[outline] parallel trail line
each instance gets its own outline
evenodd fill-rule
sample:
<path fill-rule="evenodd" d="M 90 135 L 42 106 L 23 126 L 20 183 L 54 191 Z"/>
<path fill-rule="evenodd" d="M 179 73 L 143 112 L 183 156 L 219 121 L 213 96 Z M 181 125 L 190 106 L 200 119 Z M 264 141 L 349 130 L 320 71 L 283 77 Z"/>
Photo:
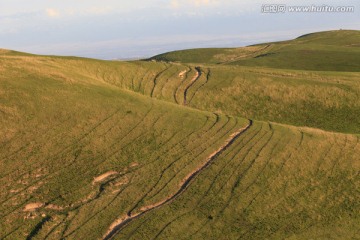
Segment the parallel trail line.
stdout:
<path fill-rule="evenodd" d="M 200 67 L 195 67 L 196 73 L 194 77 L 192 78 L 190 82 L 186 87 L 184 91 L 184 101 L 183 105 L 187 105 L 187 93 L 190 88 L 194 85 L 197 80 L 201 77 L 202 73 Z"/>
<path fill-rule="evenodd" d="M 206 168 L 222 153 L 232 145 L 238 137 L 239 137 L 245 132 L 252 126 L 252 120 L 250 120 L 247 126 L 238 130 L 232 134 L 228 140 L 216 151 L 209 156 L 203 165 L 196 169 L 185 178 L 183 180 L 180 185 L 180 187 L 177 192 L 170 196 L 166 199 L 158 203 L 142 208 L 139 213 L 131 215 L 126 215 L 114 221 L 109 228 L 109 229 L 102 239 L 106 240 L 110 239 L 122 229 L 126 224 L 150 211 L 158 208 L 172 201 L 184 192 L 191 183 L 193 179 L 194 179 Z"/>

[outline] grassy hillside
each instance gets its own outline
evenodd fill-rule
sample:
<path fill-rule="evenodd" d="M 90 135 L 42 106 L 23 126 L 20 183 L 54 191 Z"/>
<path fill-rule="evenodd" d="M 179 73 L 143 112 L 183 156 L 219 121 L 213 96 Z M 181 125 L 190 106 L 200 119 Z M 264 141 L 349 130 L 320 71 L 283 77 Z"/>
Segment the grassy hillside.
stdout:
<path fill-rule="evenodd" d="M 359 153 L 358 137 L 346 135 L 328 133 L 310 129 L 293 128 L 274 124 L 256 123 L 230 148 L 220 156 L 218 160 L 202 173 L 185 194 L 167 206 L 149 213 L 145 216 L 132 222 L 121 231 L 115 239 L 221 239 L 358 239 L 360 219 L 358 213 L 360 209 L 359 198 Z"/>
<path fill-rule="evenodd" d="M 104 61 L 71 57 L 39 56 L 11 51 L 0 51 L 0 239 L 222 239 L 355 239 L 359 235 L 360 161 L 359 132 L 359 73 L 294 71 L 247 67 L 135 61 L 131 62 Z M 274 121 L 337 131 L 345 133 L 335 133 L 307 127 L 298 127 L 276 123 Z"/>
<path fill-rule="evenodd" d="M 289 41 L 269 43 L 240 48 L 226 49 L 198 49 L 172 52 L 159 55 L 152 58 L 156 60 L 190 63 L 226 64 L 246 66 L 254 66 L 287 69 L 326 71 L 335 71 L 360 72 L 360 31 L 339 30 L 305 35 L 293 40 Z"/>
<path fill-rule="evenodd" d="M 244 117 L 252 119 L 325 129 L 331 131 L 350 133 L 360 133 L 360 120 L 357 116 L 360 109 L 360 73 L 329 72 L 285 70 L 247 67 L 195 65 L 186 65 L 170 63 L 148 62 L 133 62 L 120 64 L 116 62 L 101 62 L 86 60 L 72 61 L 73 72 L 77 69 L 83 69 L 85 76 L 94 76 L 98 79 L 119 87 L 124 88 L 155 98 L 214 112 L 221 112 L 225 114 Z"/>
<path fill-rule="evenodd" d="M 1 63 L 0 94 L 1 133 L 0 145 L 1 216 L 0 239 L 42 238 L 46 236 L 50 239 L 59 239 L 63 237 L 78 239 L 86 236 L 91 239 L 96 239 L 102 235 L 122 210 L 130 207 L 132 203 L 138 201 L 142 193 L 152 189 L 157 198 L 163 198 L 194 168 L 206 159 L 207 155 L 218 148 L 231 133 L 246 124 L 247 120 L 188 109 L 174 105 L 145 98 L 120 89 L 100 81 L 73 72 L 71 66 L 74 61 L 62 58 L 34 57 L 3 57 Z M 69 66 L 67 72 L 59 70 Z M 169 187 L 163 188 L 165 182 Z"/>
<path fill-rule="evenodd" d="M 198 90 L 194 90 L 192 101 L 189 105 L 193 107 L 261 120 L 267 120 L 300 126 L 309 126 L 339 132 L 360 133 L 360 119 L 357 114 L 360 110 L 360 73 L 344 73 L 277 70 L 244 68 L 212 67 L 205 70 L 209 73 L 207 83 Z"/>

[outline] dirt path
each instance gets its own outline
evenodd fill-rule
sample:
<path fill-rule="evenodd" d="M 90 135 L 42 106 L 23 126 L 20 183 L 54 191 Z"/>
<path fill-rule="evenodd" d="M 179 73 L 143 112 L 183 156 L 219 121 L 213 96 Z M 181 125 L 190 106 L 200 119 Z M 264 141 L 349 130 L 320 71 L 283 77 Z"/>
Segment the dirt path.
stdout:
<path fill-rule="evenodd" d="M 189 68 L 184 71 L 179 73 L 179 77 L 181 78 L 181 81 L 177 86 L 173 93 L 173 95 L 174 99 L 177 104 L 180 104 L 180 101 L 178 99 L 178 93 L 183 83 L 186 79 L 189 73 L 190 71 L 191 73 L 191 69 L 190 67 L 186 67 Z"/>
<path fill-rule="evenodd" d="M 184 91 L 184 101 L 183 105 L 186 105 L 187 103 L 187 93 L 190 88 L 201 76 L 201 71 L 200 67 L 195 67 L 196 72 L 195 76 L 191 79 L 190 83 L 187 85 Z"/>
<path fill-rule="evenodd" d="M 94 178 L 93 183 L 93 184 L 98 183 L 111 176 L 116 175 L 119 173 L 115 171 L 110 171 L 108 172 L 107 172 L 99 176 Z"/>
<path fill-rule="evenodd" d="M 252 125 L 252 121 L 250 119 L 247 126 L 238 130 L 229 136 L 229 137 L 221 147 L 217 150 L 208 156 L 204 164 L 195 169 L 180 182 L 179 188 L 174 194 L 159 202 L 151 205 L 146 206 L 141 208 L 138 213 L 132 214 L 124 215 L 113 222 L 110 226 L 107 232 L 102 239 L 105 240 L 111 239 L 114 235 L 118 233 L 122 228 L 133 220 L 143 215 L 152 210 L 159 208 L 164 205 L 174 200 L 185 191 L 187 187 L 191 184 L 191 181 L 197 177 L 201 172 L 203 170 L 209 166 L 219 155 L 232 145 L 237 138 L 243 133 L 249 129 Z"/>

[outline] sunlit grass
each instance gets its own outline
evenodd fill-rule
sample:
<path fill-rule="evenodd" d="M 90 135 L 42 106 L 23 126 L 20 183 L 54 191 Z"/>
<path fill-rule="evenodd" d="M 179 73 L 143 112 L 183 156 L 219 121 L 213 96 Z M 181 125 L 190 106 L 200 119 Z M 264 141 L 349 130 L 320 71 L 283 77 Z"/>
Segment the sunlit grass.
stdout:
<path fill-rule="evenodd" d="M 176 194 L 188 176 L 201 166 L 215 153 L 219 151 L 210 165 L 203 169 L 176 198 L 134 219 L 114 234 L 114 239 L 355 239 L 359 234 L 359 174 L 360 166 L 359 137 L 360 121 L 357 114 L 360 109 L 359 73 L 281 70 L 259 67 L 224 66 L 137 61 L 133 62 L 103 61 L 88 59 L 33 55 L 1 50 L 0 65 L 0 239 L 101 239 L 119 217 L 148 209 Z M 225 148 L 221 149 L 232 135 L 246 126 L 250 126 Z M 254 119 L 251 126 L 246 118 Z M 248 51 L 259 50 L 257 46 Z"/>

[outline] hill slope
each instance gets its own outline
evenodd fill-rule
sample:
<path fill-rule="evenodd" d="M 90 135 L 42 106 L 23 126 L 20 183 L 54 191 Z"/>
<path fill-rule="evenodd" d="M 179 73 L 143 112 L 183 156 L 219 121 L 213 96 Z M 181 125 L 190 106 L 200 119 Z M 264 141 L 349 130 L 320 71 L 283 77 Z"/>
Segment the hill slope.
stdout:
<path fill-rule="evenodd" d="M 1 125 L 0 149 L 1 215 L 0 239 L 40 238 L 59 239 L 65 237 L 72 239 L 84 238 L 97 239 L 103 235 L 114 220 L 124 211 L 129 211 L 136 201 L 140 203 L 142 193 L 151 190 L 158 199 L 166 198 L 186 176 L 205 161 L 208 155 L 217 150 L 230 135 L 248 124 L 247 120 L 188 109 L 172 104 L 152 100 L 112 86 L 94 78 L 73 71 L 72 65 L 76 60 L 62 58 L 17 56 L 2 58 L 0 83 L 1 95 L 0 109 Z M 163 188 L 164 182 L 169 187 Z"/>
<path fill-rule="evenodd" d="M 360 120 L 357 116 L 360 109 L 360 73 L 328 72 L 271 69 L 250 67 L 202 65 L 187 65 L 174 63 L 148 62 L 143 61 L 122 63 L 116 62 L 105 62 L 81 59 L 71 61 L 62 71 L 67 71 L 71 67 L 72 71 L 82 72 L 83 75 L 154 98 L 192 107 L 206 111 L 219 112 L 234 116 L 239 116 L 257 120 L 269 121 L 299 126 L 307 126 L 332 131 L 348 133 L 360 133 Z"/>
<path fill-rule="evenodd" d="M 177 51 L 163 54 L 156 56 L 150 59 L 165 61 L 188 63 L 230 64 L 233 65 L 266 67 L 285 69 L 311 70 L 322 71 L 335 71 L 360 72 L 360 31 L 341 30 L 339 31 L 333 31 L 309 34 L 290 41 L 278 42 L 261 44 L 242 48 L 220 49 L 200 49 Z"/>
<path fill-rule="evenodd" d="M 340 94 L 345 100 L 338 105 L 338 110 L 348 106 L 349 116 L 356 116 L 358 73 L 301 73 L 294 71 L 283 72 L 263 69 L 232 67 L 195 66 L 169 63 L 147 62 L 113 62 L 76 58 L 46 57 L 5 51 L 0 57 L 0 225 L 0 239 L 140 239 L 144 238 L 165 239 L 183 238 L 192 239 L 260 239 L 306 238 L 349 239 L 358 236 L 360 187 L 359 136 L 354 134 L 333 133 L 310 128 L 289 126 L 265 121 L 249 120 L 239 117 L 244 110 L 237 110 L 240 103 L 248 109 L 252 109 L 251 100 L 231 98 L 229 91 L 238 97 L 245 94 L 237 91 L 250 83 L 259 84 L 254 89 L 264 96 L 281 86 L 280 96 L 299 88 L 300 82 L 306 97 L 312 88 L 304 88 L 317 82 L 319 91 L 311 97 L 325 108 L 335 102 L 338 89 L 345 89 Z M 310 116 L 318 111 L 317 116 L 327 118 L 319 108 L 301 110 Z M 287 101 L 307 101 L 297 95 L 289 95 Z M 342 120 L 351 126 L 343 129 L 357 129 L 357 122 Z M 285 109 L 290 107 L 284 100 L 274 104 Z M 251 82 L 239 81 L 236 76 L 242 76 Z M 263 85 L 268 85 L 270 89 L 262 91 Z M 336 123 L 336 119 L 331 119 L 326 124 Z M 255 111 L 270 108 L 260 106 Z M 193 109 L 188 106 L 195 106 L 203 111 Z"/>

